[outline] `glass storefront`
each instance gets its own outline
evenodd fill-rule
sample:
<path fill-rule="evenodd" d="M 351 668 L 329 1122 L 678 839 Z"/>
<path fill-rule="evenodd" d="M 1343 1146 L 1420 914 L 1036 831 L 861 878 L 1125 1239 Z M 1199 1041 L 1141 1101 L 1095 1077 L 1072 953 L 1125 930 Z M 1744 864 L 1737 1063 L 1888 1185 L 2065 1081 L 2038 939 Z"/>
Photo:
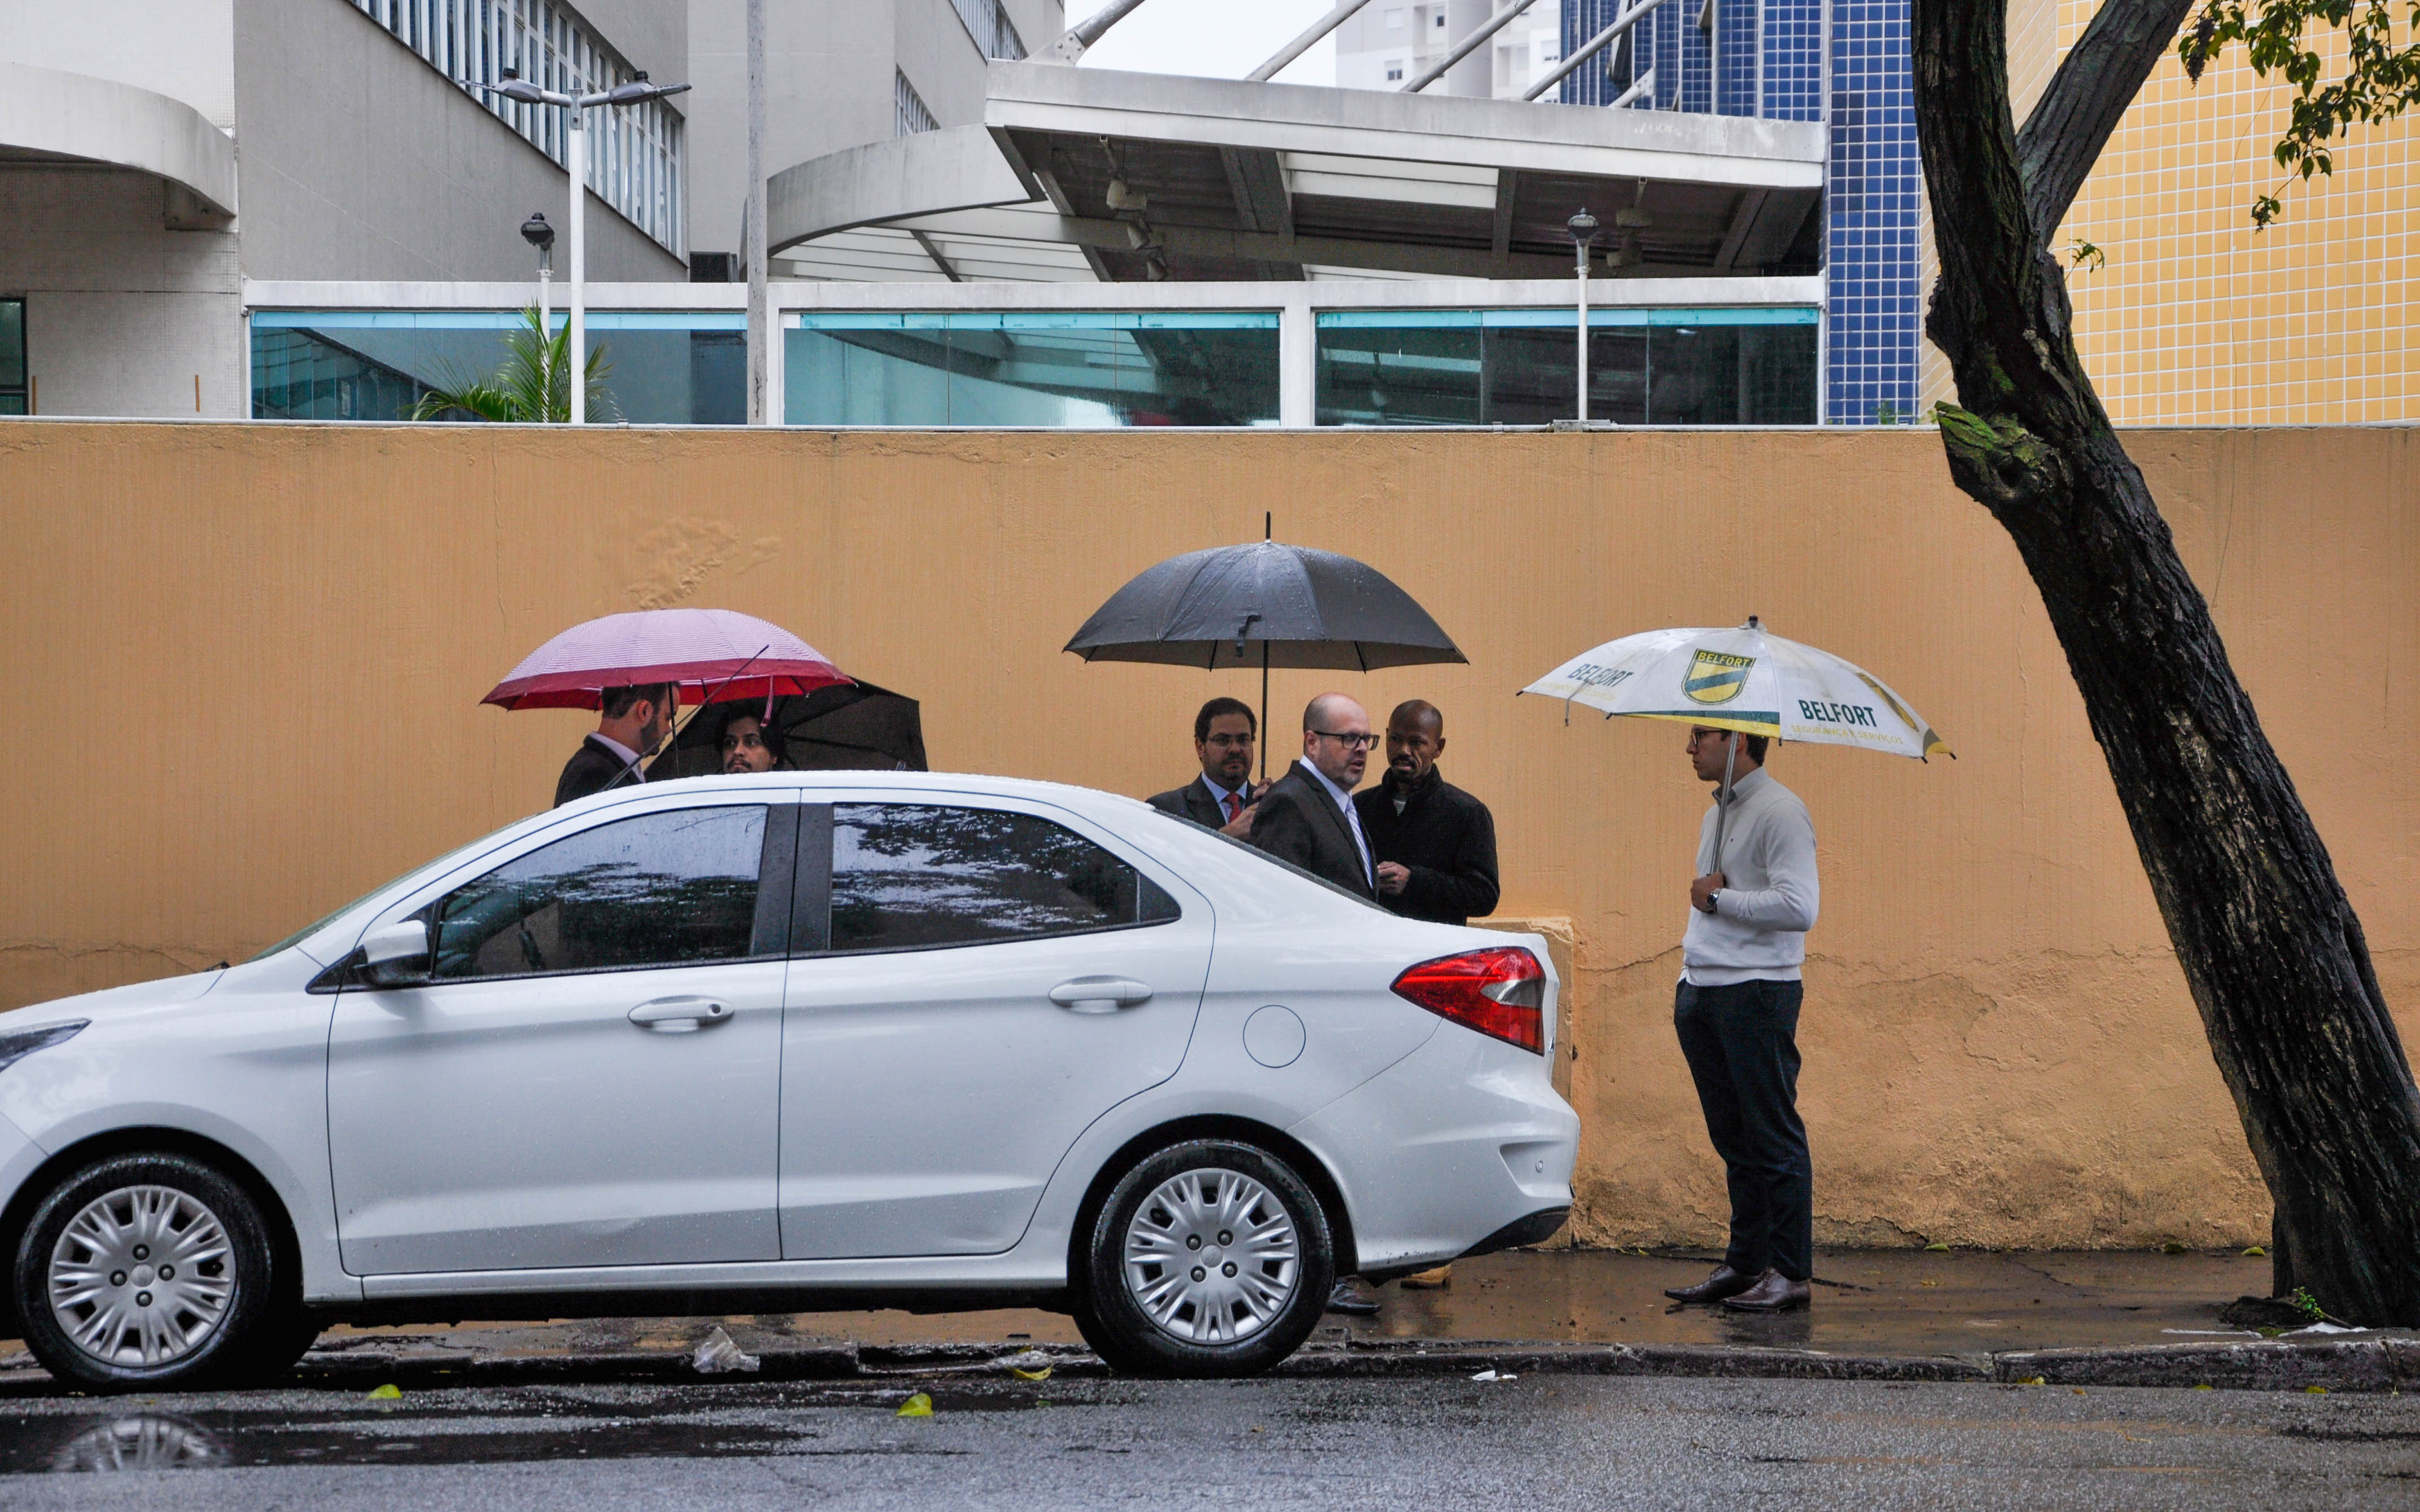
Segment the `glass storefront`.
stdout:
<path fill-rule="evenodd" d="M 1112 427 L 1146 425 L 1274 426 L 1280 419 L 1279 316 L 1276 312 L 805 312 L 792 317 L 784 337 L 784 420 L 791 424 L 842 425 Z"/>
<path fill-rule="evenodd" d="M 1326 312 L 1317 315 L 1317 423 L 1321 424 L 1406 425 L 1542 424 L 1575 415 L 1576 311 L 1473 309 Z M 1590 417 L 1627 424 L 1722 425 L 1816 423 L 1817 311 L 1812 308 L 1591 309 L 1590 322 Z"/>
<path fill-rule="evenodd" d="M 402 420 L 424 394 L 490 378 L 506 362 L 505 337 L 526 318 L 520 311 L 255 311 L 252 317 L 253 416 L 259 419 Z M 738 312 L 589 312 L 585 320 L 590 349 L 603 353 L 604 387 L 613 416 L 638 424 L 741 424 L 745 423 L 745 316 Z M 566 316 L 558 309 L 552 319 L 559 330 Z"/>

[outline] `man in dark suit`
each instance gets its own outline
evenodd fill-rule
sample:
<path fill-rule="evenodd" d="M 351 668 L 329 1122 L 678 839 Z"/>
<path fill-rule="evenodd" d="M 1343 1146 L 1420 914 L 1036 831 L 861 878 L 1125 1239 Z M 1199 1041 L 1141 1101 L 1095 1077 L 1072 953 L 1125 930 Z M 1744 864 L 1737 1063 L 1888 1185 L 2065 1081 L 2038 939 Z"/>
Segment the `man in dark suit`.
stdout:
<path fill-rule="evenodd" d="M 1248 840 L 1254 845 L 1364 899 L 1376 902 L 1374 861 L 1350 794 L 1366 771 L 1369 753 L 1378 738 L 1371 733 L 1367 713 L 1354 699 L 1337 692 L 1312 699 L 1303 717 L 1303 756 L 1260 797 Z M 1330 1312 L 1367 1316 L 1380 1311 L 1376 1301 L 1359 1294 L 1349 1278 L 1339 1277 L 1326 1306 Z"/>
<path fill-rule="evenodd" d="M 1355 802 L 1375 855 L 1378 902 L 1392 912 L 1412 918 L 1459 925 L 1492 913 L 1500 896 L 1493 817 L 1480 799 L 1444 781 L 1435 764 L 1445 747 L 1441 713 L 1426 701 L 1412 700 L 1394 709 L 1386 732 L 1388 768 L 1379 786 L 1356 794 Z"/>
<path fill-rule="evenodd" d="M 1346 695 L 1329 692 L 1312 700 L 1304 714 L 1303 756 L 1262 795 L 1249 839 L 1252 844 L 1363 898 L 1376 902 L 1375 863 L 1350 794 L 1365 773 L 1371 748 L 1377 743 L 1363 707 Z"/>
<path fill-rule="evenodd" d="M 1256 718 L 1249 705 L 1233 698 L 1219 697 L 1203 703 L 1194 722 L 1194 736 L 1201 775 L 1182 788 L 1156 795 L 1146 801 L 1165 811 L 1241 839 L 1249 836 L 1252 807 L 1258 795 L 1249 779 L 1257 735 Z"/>
<path fill-rule="evenodd" d="M 559 778 L 553 804 L 558 807 L 602 791 L 644 781 L 640 764 L 662 739 L 675 706 L 676 687 L 666 685 L 606 688 L 602 691 L 599 724 L 566 763 Z"/>

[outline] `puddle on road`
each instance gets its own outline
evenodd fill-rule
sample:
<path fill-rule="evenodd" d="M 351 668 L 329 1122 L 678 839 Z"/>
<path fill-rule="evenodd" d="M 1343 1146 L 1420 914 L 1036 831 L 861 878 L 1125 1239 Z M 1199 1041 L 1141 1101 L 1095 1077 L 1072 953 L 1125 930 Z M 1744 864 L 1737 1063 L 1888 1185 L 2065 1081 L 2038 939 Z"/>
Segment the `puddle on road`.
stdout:
<path fill-rule="evenodd" d="M 509 1400 L 318 1413 L 136 1408 L 72 1414 L 0 1417 L 0 1474 L 95 1473 L 303 1465 L 448 1465 L 656 1458 L 957 1456 L 970 1451 L 913 1442 L 826 1443 L 829 1416 L 806 1414 L 809 1409 L 848 1409 L 877 1420 L 888 1418 L 908 1393 L 903 1389 L 872 1392 L 737 1390 L 702 1402 L 694 1393 L 671 1400 L 604 1400 L 586 1393 L 534 1394 Z M 1055 1399 L 1027 1392 L 942 1391 L 932 1393 L 937 1414 L 1048 1410 Z"/>

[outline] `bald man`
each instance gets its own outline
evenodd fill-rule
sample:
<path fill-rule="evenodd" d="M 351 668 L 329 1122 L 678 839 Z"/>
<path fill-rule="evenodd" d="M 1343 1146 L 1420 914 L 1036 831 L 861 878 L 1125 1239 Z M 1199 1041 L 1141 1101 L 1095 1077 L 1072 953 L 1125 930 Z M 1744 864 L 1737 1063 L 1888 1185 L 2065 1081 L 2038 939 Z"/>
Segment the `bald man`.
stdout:
<path fill-rule="evenodd" d="M 1412 699 L 1391 713 L 1384 739 L 1388 766 L 1379 785 L 1357 794 L 1354 801 L 1374 854 L 1378 902 L 1392 912 L 1411 918 L 1459 925 L 1494 912 L 1500 895 L 1493 817 L 1481 800 L 1444 780 L 1436 764 L 1447 747 L 1441 712 L 1425 701 Z"/>
<path fill-rule="evenodd" d="M 1375 860 L 1350 795 L 1360 782 L 1376 739 L 1363 706 L 1342 693 L 1326 693 L 1312 700 L 1303 714 L 1303 755 L 1260 798 L 1249 840 L 1252 844 L 1366 900 L 1377 901 Z"/>

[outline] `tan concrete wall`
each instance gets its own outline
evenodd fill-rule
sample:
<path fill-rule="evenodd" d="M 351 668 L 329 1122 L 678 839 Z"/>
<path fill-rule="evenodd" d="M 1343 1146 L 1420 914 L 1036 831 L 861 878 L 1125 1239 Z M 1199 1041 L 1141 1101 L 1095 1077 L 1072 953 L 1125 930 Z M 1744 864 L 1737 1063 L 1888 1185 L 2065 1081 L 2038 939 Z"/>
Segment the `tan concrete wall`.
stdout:
<path fill-rule="evenodd" d="M 441 849 L 543 805 L 582 718 L 477 707 L 477 697 L 543 637 L 582 617 L 649 604 L 726 605 L 785 623 L 850 669 L 923 699 L 934 764 L 1151 792 L 1187 775 L 1189 713 L 1211 692 L 1256 693 L 1248 675 L 1081 663 L 1058 649 L 1092 608 L 1140 567 L 1178 550 L 1257 537 L 1267 508 L 1281 538 L 1360 555 L 1416 594 L 1470 654 L 1469 667 L 1276 678 L 1278 717 L 1331 684 L 1381 707 L 1418 693 L 1448 712 L 1448 774 L 1496 807 L 1510 915 L 1569 918 L 1577 966 L 1572 1087 L 1586 1121 L 1578 1232 L 1594 1241 L 1706 1239 L 1719 1231 L 1722 1191 L 1668 1021 L 1700 789 L 1687 779 L 1677 728 L 1576 717 L 1512 691 L 1590 643 L 1652 625 L 1734 623 L 1748 614 L 1881 671 L 1949 736 L 1962 759 L 1925 765 L 1823 748 L 1787 748 L 1773 764 L 1816 815 L 1826 883 L 1802 1030 L 1821 1238 L 2039 1245 L 2252 1242 L 2267 1209 L 2059 653 L 2014 551 L 1984 513 L 1950 488 L 1931 433 L 855 434 L 17 424 L 0 425 L 0 663 L 11 698 L 0 801 L 0 1003 L 16 1004 L 240 956 Z M 2404 749 L 2420 694 L 2420 432 L 2382 430 L 2138 432 L 2130 438 L 2362 914 L 2406 1036 L 2420 1038 L 2420 918 L 2410 883 L 2420 799 Z"/>

